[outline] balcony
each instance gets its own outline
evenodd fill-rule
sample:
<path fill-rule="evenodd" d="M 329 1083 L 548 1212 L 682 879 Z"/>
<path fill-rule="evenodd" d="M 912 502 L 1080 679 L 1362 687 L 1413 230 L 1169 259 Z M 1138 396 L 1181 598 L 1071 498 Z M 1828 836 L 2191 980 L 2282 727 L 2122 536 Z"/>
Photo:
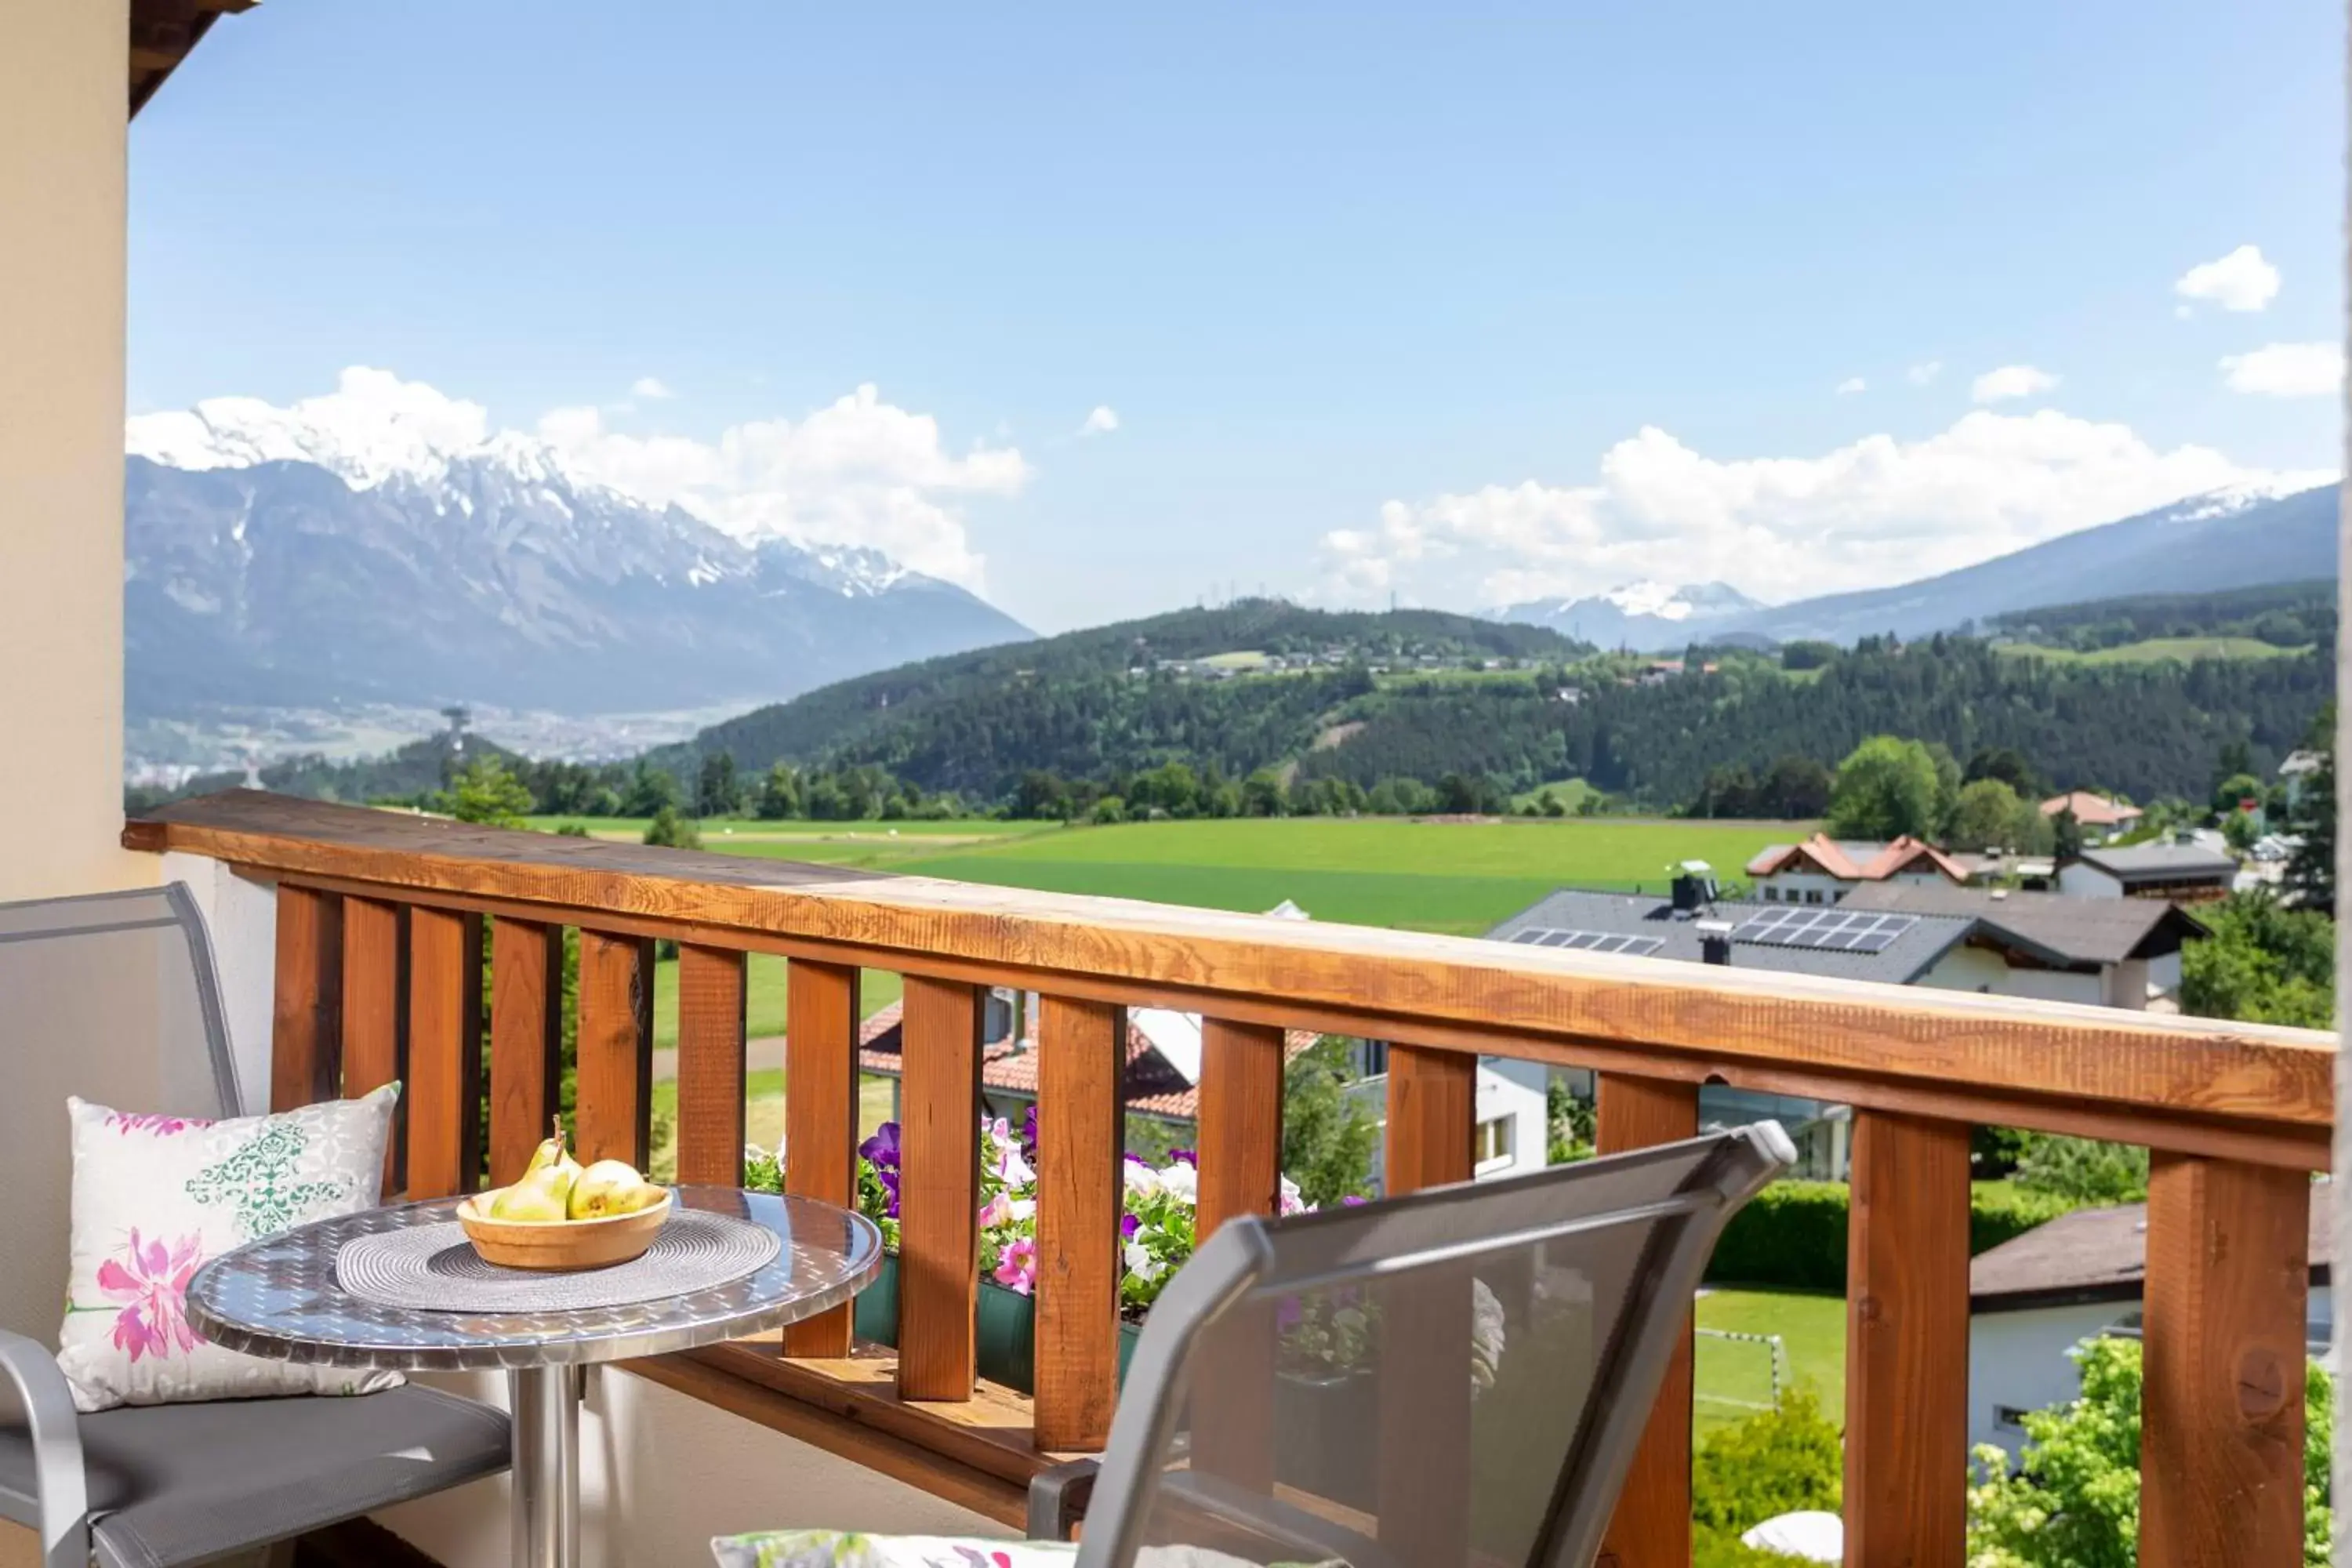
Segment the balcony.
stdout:
<path fill-rule="evenodd" d="M 1199 1125 L 1201 1227 L 1276 1203 L 1286 1027 L 1387 1040 L 1385 1179 L 1394 1193 L 1471 1177 L 1480 1056 L 1595 1069 L 1603 1152 L 1692 1134 L 1702 1083 L 1853 1106 L 1844 1501 L 1848 1563 L 1958 1563 L 1965 1532 L 1970 1126 L 1994 1122 L 2151 1147 L 2140 1561 L 2151 1564 L 2301 1563 L 2303 1409 L 2291 1375 L 2304 1353 L 2309 1175 L 2329 1166 L 2334 1039 L 2305 1031 L 1628 959 L 507 832 L 242 792 L 179 804 L 125 828 L 127 848 L 216 861 L 242 889 L 274 887 L 274 945 L 248 928 L 245 958 L 269 975 L 268 1082 L 277 1108 L 400 1079 L 408 1086 L 397 1163 L 410 1197 L 442 1195 L 519 1172 L 553 1109 L 561 931 L 580 931 L 576 1140 L 583 1156 L 645 1159 L 649 1133 L 653 942 L 679 943 L 678 1178 L 734 1184 L 743 1170 L 745 954 L 780 954 L 791 963 L 784 1184 L 842 1204 L 852 1199 L 860 969 L 903 974 L 905 1180 L 897 1352 L 855 1343 L 846 1308 L 760 1341 L 627 1365 L 642 1377 L 1015 1528 L 1031 1474 L 1106 1441 L 1115 1390 L 1123 1007 L 1177 1007 L 1204 1018 Z M 1039 994 L 1042 1152 L 1034 1396 L 974 1380 L 975 1212 L 981 1015 L 988 986 Z M 1692 1378 L 1686 1347 L 1653 1415 L 1602 1560 L 1622 1565 L 1687 1563 Z M 486 943 L 491 977 L 486 1020 L 478 974 Z"/>

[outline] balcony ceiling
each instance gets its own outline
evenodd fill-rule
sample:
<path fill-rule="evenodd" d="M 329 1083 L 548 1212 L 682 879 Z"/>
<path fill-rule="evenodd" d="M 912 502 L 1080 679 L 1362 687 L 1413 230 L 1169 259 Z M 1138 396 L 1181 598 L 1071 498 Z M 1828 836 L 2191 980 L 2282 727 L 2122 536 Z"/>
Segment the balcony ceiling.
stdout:
<path fill-rule="evenodd" d="M 128 110 L 133 118 L 192 50 L 220 15 L 248 10 L 259 0 L 131 0 L 128 47 Z"/>

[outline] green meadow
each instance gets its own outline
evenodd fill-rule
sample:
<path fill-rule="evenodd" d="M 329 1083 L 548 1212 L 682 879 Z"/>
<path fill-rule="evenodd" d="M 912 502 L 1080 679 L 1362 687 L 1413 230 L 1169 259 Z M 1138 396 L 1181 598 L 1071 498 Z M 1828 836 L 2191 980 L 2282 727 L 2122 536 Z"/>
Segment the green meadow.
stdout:
<path fill-rule="evenodd" d="M 2087 652 L 2031 644 L 2004 644 L 1998 650 L 2005 656 L 2095 665 L 2140 664 L 2166 661 L 2188 664 L 2202 660 L 2263 659 L 2293 657 L 2310 651 L 2305 647 L 2281 647 L 2252 637 L 2217 636 L 2154 638 Z"/>

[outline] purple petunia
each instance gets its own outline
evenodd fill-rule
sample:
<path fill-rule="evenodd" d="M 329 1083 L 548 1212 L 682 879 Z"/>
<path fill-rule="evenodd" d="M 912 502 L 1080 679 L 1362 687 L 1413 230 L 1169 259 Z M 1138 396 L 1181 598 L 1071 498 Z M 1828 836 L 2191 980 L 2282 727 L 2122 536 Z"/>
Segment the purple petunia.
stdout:
<path fill-rule="evenodd" d="M 874 1134 L 860 1144 L 858 1153 L 882 1170 L 895 1173 L 900 1164 L 900 1125 L 894 1121 L 882 1123 Z"/>
<path fill-rule="evenodd" d="M 1120 1230 L 1123 1238 L 1133 1238 L 1141 1227 L 1140 1218 L 1131 1211 L 1122 1215 Z"/>
<path fill-rule="evenodd" d="M 1196 1151 L 1187 1148 L 1181 1148 L 1171 1151 L 1169 1158 L 1171 1164 L 1180 1163 L 1198 1169 L 1198 1160 Z"/>

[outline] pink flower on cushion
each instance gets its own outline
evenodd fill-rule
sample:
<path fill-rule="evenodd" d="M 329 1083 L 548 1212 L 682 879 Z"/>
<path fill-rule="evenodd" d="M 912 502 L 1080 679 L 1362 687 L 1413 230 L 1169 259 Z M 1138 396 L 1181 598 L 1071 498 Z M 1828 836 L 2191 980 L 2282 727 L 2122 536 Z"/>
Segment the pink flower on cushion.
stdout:
<path fill-rule="evenodd" d="M 208 1119 L 174 1117 L 158 1113 L 136 1113 L 110 1112 L 106 1119 L 106 1125 L 123 1134 L 140 1131 L 169 1136 L 192 1129 L 209 1127 L 212 1123 Z"/>
<path fill-rule="evenodd" d="M 135 1226 L 120 1258 L 108 1259 L 97 1271 L 97 1283 L 110 1301 L 128 1304 L 118 1316 L 111 1339 L 118 1349 L 127 1351 L 133 1364 L 145 1353 L 166 1359 L 175 1347 L 184 1354 L 205 1342 L 185 1318 L 185 1291 L 201 1259 L 201 1237 L 188 1234 L 168 1247 L 162 1239 L 143 1240 Z"/>

